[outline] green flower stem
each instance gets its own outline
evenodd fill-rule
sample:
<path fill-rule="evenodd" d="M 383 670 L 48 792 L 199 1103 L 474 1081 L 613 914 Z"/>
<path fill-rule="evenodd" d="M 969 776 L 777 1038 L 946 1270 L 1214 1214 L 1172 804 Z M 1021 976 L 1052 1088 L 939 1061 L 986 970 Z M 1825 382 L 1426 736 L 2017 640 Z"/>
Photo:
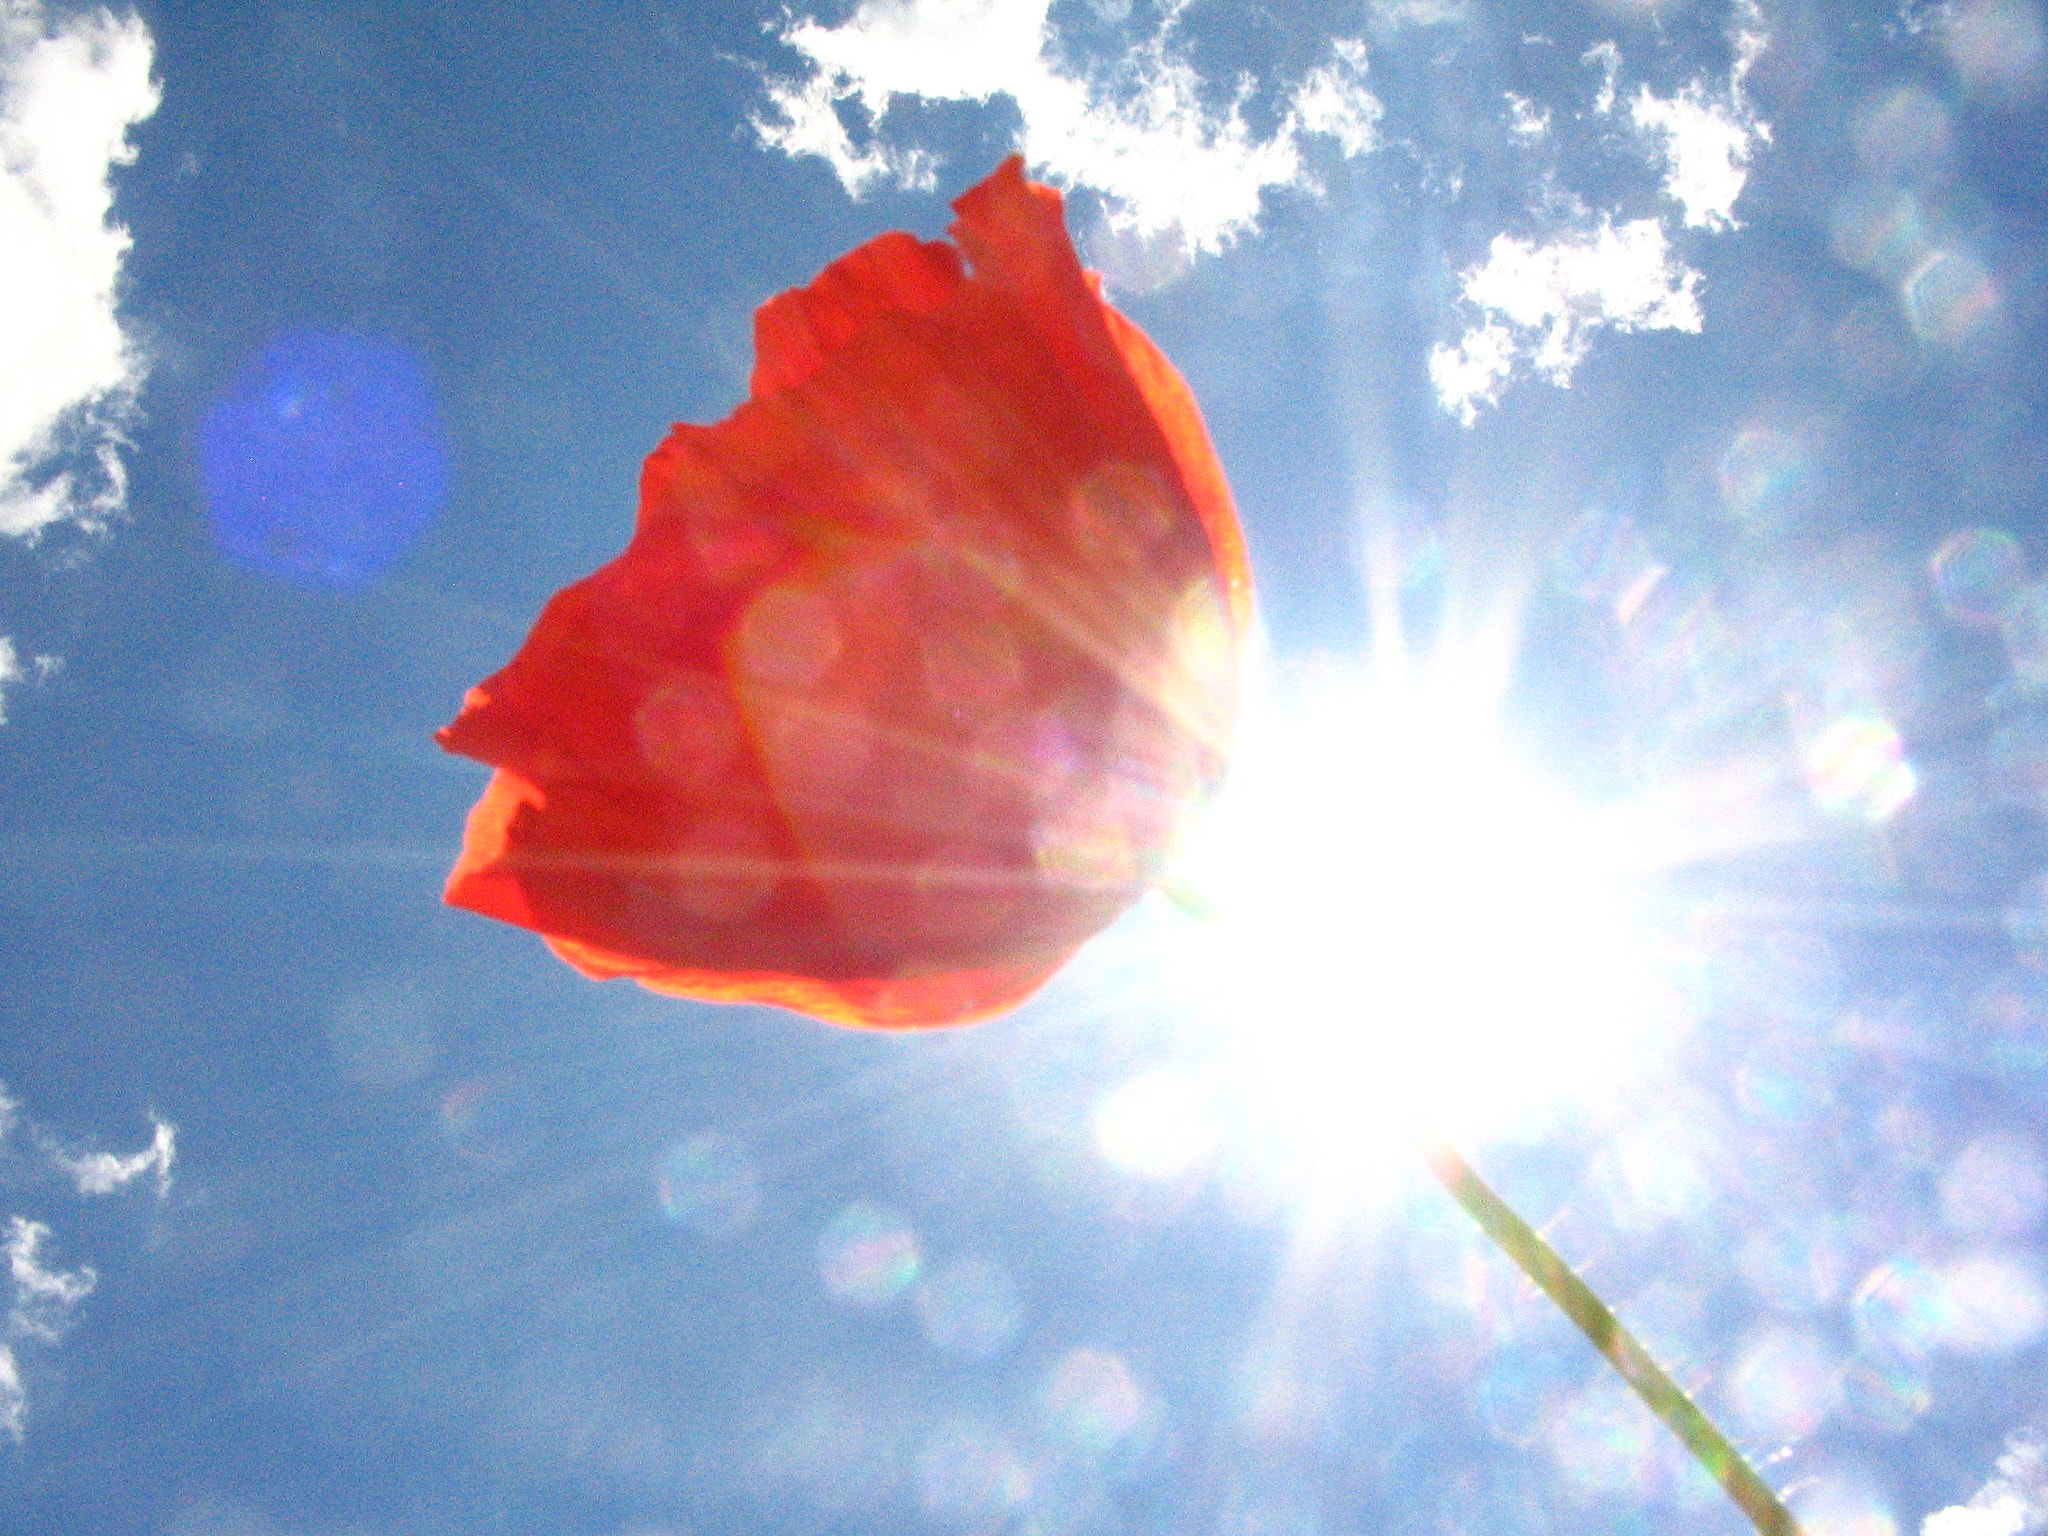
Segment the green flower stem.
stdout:
<path fill-rule="evenodd" d="M 1761 1536 L 1802 1536 L 1796 1518 L 1709 1418 L 1669 1376 L 1611 1310 L 1565 1263 L 1553 1247 L 1511 1208 L 1446 1141 L 1424 1136 L 1417 1138 L 1421 1154 L 1435 1176 L 1478 1225 L 1572 1320 L 1638 1395 L 1676 1435 L 1744 1512 Z"/>

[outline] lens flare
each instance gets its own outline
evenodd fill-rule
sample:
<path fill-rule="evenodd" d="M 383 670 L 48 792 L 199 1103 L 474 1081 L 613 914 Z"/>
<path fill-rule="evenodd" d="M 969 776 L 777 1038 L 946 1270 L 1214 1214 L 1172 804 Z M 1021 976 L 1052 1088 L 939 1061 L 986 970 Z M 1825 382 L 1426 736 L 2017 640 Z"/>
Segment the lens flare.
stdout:
<path fill-rule="evenodd" d="M 1004 1434 L 988 1426 L 968 1419 L 948 1419 L 929 1431 L 914 1460 L 918 1503 L 934 1520 L 983 1528 L 1001 1522 L 1029 1496 L 1031 1480 L 1022 1457 Z"/>
<path fill-rule="evenodd" d="M 2039 8 L 2025 0 L 1965 0 L 1950 10 L 1942 39 L 1950 58 L 1972 94 L 1984 96 L 2005 105 L 2014 105 L 2038 95 L 2048 70 L 2048 42 Z"/>
<path fill-rule="evenodd" d="M 1738 1250 L 1737 1265 L 1745 1280 L 1770 1307 L 1783 1314 L 1815 1314 L 1838 1301 L 1849 1279 L 1850 1234 L 1839 1220 L 1821 1219 L 1792 1222 L 1750 1235 Z"/>
<path fill-rule="evenodd" d="M 1957 1157 L 1939 1182 L 1939 1196 L 1944 1223 L 1960 1233 L 2012 1237 L 2035 1225 L 2048 1203 L 2048 1183 L 2038 1148 L 2023 1136 L 1995 1134 L 1973 1140 Z"/>
<path fill-rule="evenodd" d="M 1879 823 L 1887 820 L 1907 803 L 1917 790 L 1917 774 L 1905 755 L 1900 735 L 1890 722 L 1876 717 L 1846 716 L 1828 723 L 1814 738 L 1805 751 L 1805 767 L 1816 804 L 1827 814 Z"/>
<path fill-rule="evenodd" d="M 1883 180 L 1894 183 L 1924 183 L 1938 176 L 1953 154 L 1955 137 L 1951 116 L 1942 102 L 1921 88 L 1909 85 L 1889 90 L 1863 103 L 1852 116 L 1852 135 L 1859 160 Z"/>
<path fill-rule="evenodd" d="M 1179 1067 L 1165 1067 L 1140 1075 L 1107 1094 L 1094 1113 L 1094 1131 L 1098 1148 L 1113 1167 L 1143 1177 L 1167 1179 L 1189 1173 L 1207 1161 L 1217 1148 L 1218 1128 L 1210 1094 L 1195 1074 Z"/>
<path fill-rule="evenodd" d="M 1924 1357 L 1942 1337 L 1952 1319 L 1949 1300 L 1940 1281 L 1917 1261 L 1904 1257 L 1887 1261 L 1867 1275 L 1852 1297 L 1851 1314 L 1857 1338 L 1865 1350 L 1876 1357 L 1916 1359 Z"/>
<path fill-rule="evenodd" d="M 1884 1434 L 1901 1435 L 1932 1407 L 1933 1398 L 1922 1367 L 1910 1357 L 1881 1355 L 1861 1355 L 1851 1361 L 1843 1376 L 1844 1407 L 1862 1424 Z"/>
<path fill-rule="evenodd" d="M 1996 624 L 2012 665 L 2015 680 L 2023 689 L 2034 690 L 2048 683 L 2048 584 L 2035 582 L 2021 585 L 1998 610 Z"/>
<path fill-rule="evenodd" d="M 1925 259 L 1931 248 L 1928 222 L 1918 200 L 1911 193 L 1880 183 L 1858 181 L 1835 203 L 1830 219 L 1833 250 L 1845 263 L 1891 282 L 1903 282 Z"/>
<path fill-rule="evenodd" d="M 238 562 L 290 582 L 350 587 L 371 580 L 402 559 L 436 517 L 449 489 L 445 435 L 431 380 L 416 356 L 396 343 L 343 331 L 287 331 L 244 367 L 209 408 L 200 431 L 200 467 L 214 530 L 224 552 Z"/>
<path fill-rule="evenodd" d="M 1549 1423 L 1550 1450 L 1570 1485 L 1589 1493 L 1617 1493 L 1650 1489 L 1657 1482 L 1660 1427 L 1619 1382 L 1598 1377 L 1560 1409 Z"/>
<path fill-rule="evenodd" d="M 1645 536 L 1629 516 L 1596 509 L 1581 514 L 1566 528 L 1553 557 L 1554 574 L 1561 587 L 1585 601 L 1607 606 L 1623 624 L 1669 570 L 1658 562 Z"/>
<path fill-rule="evenodd" d="M 441 1132 L 448 1145 L 463 1159 L 491 1172 L 505 1172 L 522 1163 L 537 1144 L 537 1122 L 531 1095 L 523 1081 L 508 1077 L 479 1077 L 459 1083 L 443 1096 L 438 1115 Z"/>

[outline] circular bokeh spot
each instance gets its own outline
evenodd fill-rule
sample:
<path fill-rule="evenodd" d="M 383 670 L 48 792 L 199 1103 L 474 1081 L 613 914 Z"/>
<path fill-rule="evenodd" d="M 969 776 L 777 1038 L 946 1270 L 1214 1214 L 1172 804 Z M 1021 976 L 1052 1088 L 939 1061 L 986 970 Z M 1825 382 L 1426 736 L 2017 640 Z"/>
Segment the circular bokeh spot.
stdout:
<path fill-rule="evenodd" d="M 1103 1457 L 1140 1429 L 1152 1411 L 1149 1398 L 1121 1357 L 1111 1352 L 1079 1347 L 1065 1354 L 1050 1373 L 1044 1389 L 1044 1406 L 1062 1438 L 1092 1456 Z"/>
<path fill-rule="evenodd" d="M 1925 340 L 1952 345 L 1961 343 L 1983 329 L 1996 313 L 2000 297 L 1988 271 L 1974 257 L 1962 251 L 1934 250 L 1906 277 L 1901 290 L 1907 317 L 1915 332 Z"/>
<path fill-rule="evenodd" d="M 1619 1383 L 1599 1378 L 1553 1411 L 1546 1420 L 1552 1456 L 1570 1484 L 1580 1490 L 1595 1493 L 1645 1489 L 1653 1487 L 1659 1463 L 1655 1424 Z"/>
<path fill-rule="evenodd" d="M 2016 540 L 2002 529 L 1976 528 L 1957 532 L 1942 543 L 1930 560 L 1930 570 L 1941 605 L 1950 616 L 1965 623 L 1987 626 L 1994 625 L 2026 580 L 2025 558 Z"/>
<path fill-rule="evenodd" d="M 2048 1294 L 2030 1263 L 2018 1258 L 1999 1254 L 1973 1254 L 1944 1267 L 1937 1275 L 1949 1308 L 1940 1343 L 1965 1354 L 1984 1355 L 2003 1353 L 2029 1347 L 2048 1330 Z"/>
<path fill-rule="evenodd" d="M 922 1269 L 922 1255 L 916 1234 L 896 1213 L 865 1202 L 857 1202 L 843 1209 L 826 1227 L 817 1242 L 820 1273 L 827 1292 L 838 1302 L 874 1310 L 890 1303 L 916 1281 Z"/>
<path fill-rule="evenodd" d="M 1811 1435 L 1840 1403 L 1842 1373 L 1817 1335 L 1781 1328 L 1749 1343 L 1731 1372 L 1725 1391 L 1740 1421 L 1758 1436 L 1778 1441 L 1797 1441 Z"/>
<path fill-rule="evenodd" d="M 1852 1296 L 1851 1314 L 1858 1340 L 1870 1354 L 1882 1358 L 1914 1360 L 1925 1356 L 1940 1340 L 1950 1321 L 1949 1301 L 1939 1280 L 1918 1262 L 1904 1257 L 1886 1261 L 1870 1273 Z"/>
<path fill-rule="evenodd" d="M 758 1217 L 761 1201 L 760 1180 L 744 1149 L 730 1137 L 709 1131 L 692 1135 L 664 1151 L 657 1166 L 657 1187 L 663 1215 L 671 1222 L 706 1237 L 724 1237 L 743 1230 Z"/>
<path fill-rule="evenodd" d="M 1001 1353 L 1013 1341 L 1022 1323 L 1022 1308 L 1016 1286 L 1005 1269 L 991 1261 L 972 1257 L 956 1260 L 922 1283 L 913 1297 L 927 1340 L 942 1352 L 974 1359 L 989 1359 Z"/>
<path fill-rule="evenodd" d="M 1802 510 L 1811 497 L 1814 478 L 1812 455 L 1800 437 L 1760 427 L 1747 427 L 1737 434 L 1719 462 L 1717 477 L 1725 508 L 1741 521 L 1781 520 Z"/>
<path fill-rule="evenodd" d="M 531 1094 L 522 1081 L 507 1077 L 477 1077 L 457 1084 L 446 1092 L 439 1107 L 438 1120 L 443 1139 L 462 1158 L 489 1171 L 504 1172 L 520 1164 L 530 1155 L 539 1140 L 537 1118 Z"/>
<path fill-rule="evenodd" d="M 1666 572 L 1635 522 L 1625 515 L 1595 509 L 1579 514 L 1564 532 L 1553 554 L 1554 574 L 1561 587 L 1585 601 L 1609 606 L 1620 616 L 1633 612 Z"/>
<path fill-rule="evenodd" d="M 349 586 L 377 577 L 404 556 L 429 525 L 446 497 L 448 477 L 444 430 L 427 373 L 411 352 L 394 343 L 342 331 L 286 331 L 240 370 L 209 408 L 200 430 L 200 468 L 214 536 L 229 558 L 278 578 L 317 585 Z"/>
<path fill-rule="evenodd" d="M 1804 1483 L 1791 1497 L 1800 1529 L 1809 1536 L 1897 1536 L 1899 1525 L 1889 1505 L 1873 1491 L 1853 1482 L 1824 1476 Z"/>
<path fill-rule="evenodd" d="M 1991 1134 L 1974 1140 L 1957 1156 L 1939 1182 L 1939 1197 L 1944 1223 L 1956 1231 L 1969 1234 L 2008 1237 L 2024 1232 L 2039 1220 L 2048 1201 L 2048 1180 L 2038 1148 L 2027 1138 L 2008 1134 Z"/>
<path fill-rule="evenodd" d="M 1006 1517 L 1027 1499 L 1031 1482 L 1025 1462 L 1004 1434 L 972 1420 L 952 1419 L 938 1424 L 926 1437 L 914 1461 L 919 1504 L 934 1520 L 986 1529 L 1005 1523 Z"/>
<path fill-rule="evenodd" d="M 1922 1364 L 1905 1357 L 1881 1355 L 1855 1357 L 1849 1364 L 1843 1376 L 1843 1397 L 1846 1408 L 1859 1422 L 1884 1434 L 1904 1434 L 1932 1405 L 1932 1395 Z"/>

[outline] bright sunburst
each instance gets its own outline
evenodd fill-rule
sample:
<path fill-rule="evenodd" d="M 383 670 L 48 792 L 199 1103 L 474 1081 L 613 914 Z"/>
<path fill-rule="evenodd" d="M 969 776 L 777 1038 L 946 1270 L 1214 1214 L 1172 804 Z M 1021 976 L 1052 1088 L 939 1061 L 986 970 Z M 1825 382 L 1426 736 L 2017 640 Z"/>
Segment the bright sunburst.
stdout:
<path fill-rule="evenodd" d="M 1587 809 L 1520 762 L 1499 728 L 1499 670 L 1477 655 L 1443 651 L 1433 658 L 1320 668 L 1255 689 L 1231 783 L 1189 845 L 1176 874 L 1216 912 L 1195 941 L 1196 963 L 1213 968 L 1220 1076 L 1259 1134 L 1276 1135 L 1322 1163 L 1360 1156 L 1368 1144 L 1422 1126 L 1477 1141 L 1530 1129 L 1558 1107 L 1609 1097 L 1641 1064 L 1644 1047 L 1668 1035 L 1675 1004 L 1655 940 L 1638 918 L 1629 870 L 1642 867 L 1617 818 Z"/>

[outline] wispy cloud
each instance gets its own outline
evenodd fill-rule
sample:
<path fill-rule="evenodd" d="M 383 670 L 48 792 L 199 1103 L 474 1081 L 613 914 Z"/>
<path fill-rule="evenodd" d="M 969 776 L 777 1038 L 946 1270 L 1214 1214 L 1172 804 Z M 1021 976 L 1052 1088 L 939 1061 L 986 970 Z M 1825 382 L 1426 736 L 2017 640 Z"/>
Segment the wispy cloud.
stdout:
<path fill-rule="evenodd" d="M 15 1214 L 8 1216 L 0 1248 L 7 1262 L 10 1291 L 4 1333 L 0 1333 L 0 1431 L 19 1442 L 25 1433 L 29 1406 L 19 1351 L 23 1345 L 55 1346 L 73 1325 L 77 1308 L 97 1286 L 98 1276 L 89 1265 L 67 1270 L 53 1264 L 45 1257 L 52 1230 L 48 1224 Z M 150 1174 L 157 1199 L 167 1196 L 177 1147 L 175 1126 L 152 1115 L 153 1133 L 149 1146 L 128 1156 L 105 1152 L 71 1153 L 22 1114 L 19 1102 L 0 1084 L 0 1142 L 19 1129 L 54 1170 L 66 1176 L 80 1197 L 113 1194 Z"/>
<path fill-rule="evenodd" d="M 62 669 L 62 659 L 51 655 L 37 655 L 24 659 L 11 639 L 0 635 L 0 725 L 7 720 L 6 707 L 10 693 L 21 685 L 42 683 Z M 4 1135 L 7 1122 L 0 1118 L 0 1135 Z"/>
<path fill-rule="evenodd" d="M 2030 1428 L 2013 1435 L 1995 1466 L 1993 1476 L 1965 1504 L 1952 1506 L 1928 1516 L 1922 1525 L 1921 1536 L 2038 1536 L 2048 1529 L 2048 1441 L 2038 1429 Z"/>
<path fill-rule="evenodd" d="M 1586 51 L 1581 62 L 1599 69 L 1601 73 L 1601 82 L 1592 101 L 1592 111 L 1597 115 L 1606 115 L 1612 111 L 1617 98 L 1617 81 L 1622 62 L 1618 45 L 1611 40 L 1604 40 Z"/>
<path fill-rule="evenodd" d="M 1599 72 L 1589 105 L 1591 121 L 1624 117 L 1638 146 L 1661 172 L 1659 191 L 1680 213 L 1675 223 L 1662 215 L 1624 219 L 1616 208 L 1595 213 L 1546 185 L 1544 219 L 1552 228 L 1538 237 L 1495 236 L 1485 260 L 1459 273 L 1460 336 L 1432 348 L 1428 371 L 1441 406 L 1468 427 L 1524 372 L 1566 388 L 1600 332 L 1668 330 L 1697 333 L 1704 327 L 1699 272 L 1685 261 L 1673 238 L 1684 229 L 1726 232 L 1740 227 L 1734 212 L 1756 153 L 1770 141 L 1770 125 L 1756 117 L 1745 93 L 1745 79 L 1767 41 L 1752 3 L 1738 3 L 1731 38 L 1735 58 L 1726 80 L 1717 85 L 1701 75 L 1669 97 L 1642 86 L 1624 100 L 1619 89 L 1624 60 L 1616 43 L 1605 41 L 1586 51 L 1584 62 Z M 1510 94 L 1510 128 L 1527 142 L 1545 141 L 1550 117 Z"/>
<path fill-rule="evenodd" d="M 12 1288 L 9 1328 L 17 1336 L 55 1343 L 70 1329 L 74 1309 L 96 1287 L 97 1275 L 89 1267 L 70 1272 L 46 1267 L 42 1248 L 50 1233 L 48 1225 L 15 1215 L 9 1218 L 7 1234 L 0 1246 L 7 1259 Z"/>
<path fill-rule="evenodd" d="M 1303 150 L 1306 138 L 1328 137 L 1346 157 L 1372 150 L 1382 106 L 1366 86 L 1367 51 L 1359 39 L 1337 40 L 1323 63 L 1283 94 L 1278 126 L 1262 137 L 1247 123 L 1248 81 L 1222 107 L 1176 47 L 1178 7 L 1107 66 L 1087 70 L 1065 58 L 1049 18 L 1050 0 L 863 0 L 848 20 L 836 26 L 792 18 L 777 35 L 804 60 L 802 75 L 768 83 L 768 105 L 753 123 L 763 142 L 788 154 L 825 159 L 851 195 L 888 183 L 913 188 L 932 186 L 939 160 L 893 114 L 900 103 L 1009 101 L 1020 117 L 1019 147 L 1034 171 L 1059 184 L 1100 194 L 1113 225 L 1145 236 L 1175 231 L 1191 251 L 1214 251 L 1257 226 L 1263 194 L 1275 189 L 1317 190 Z M 845 119 L 857 109 L 867 128 L 857 137 Z"/>
<path fill-rule="evenodd" d="M 1743 88 L 1744 78 L 1764 42 L 1760 34 L 1745 31 L 1739 38 L 1737 62 L 1726 87 L 1717 89 L 1700 77 L 1672 96 L 1661 97 L 1643 85 L 1628 103 L 1629 120 L 1652 142 L 1654 155 L 1665 167 L 1664 194 L 1682 206 L 1686 226 L 1724 232 L 1740 227 L 1732 211 L 1747 182 L 1751 162 L 1760 147 L 1770 143 L 1771 126 L 1756 117 Z"/>
<path fill-rule="evenodd" d="M 24 1437 L 27 1415 L 27 1396 L 17 1360 L 11 1346 L 0 1344 L 0 1430 L 18 1443 Z"/>
<path fill-rule="evenodd" d="M 1267 191 L 1317 189 L 1304 146 L 1320 137 L 1346 158 L 1365 155 L 1381 143 L 1382 105 L 1368 87 L 1369 51 L 1361 38 L 1335 39 L 1322 64 L 1269 97 L 1271 131 L 1255 131 L 1247 105 L 1272 82 L 1241 81 L 1223 90 L 1193 69 L 1181 30 L 1186 3 L 1169 3 L 1118 52 L 1090 56 L 1055 24 L 1050 0 L 863 0 L 838 24 L 791 14 L 775 33 L 803 62 L 794 76 L 766 81 L 767 102 L 752 124 L 766 146 L 827 161 L 851 195 L 882 185 L 931 187 L 939 167 L 916 104 L 1007 102 L 1017 110 L 1019 146 L 1038 175 L 1101 195 L 1112 231 L 1191 254 L 1218 249 L 1256 229 Z M 1443 408 L 1469 425 L 1525 373 L 1564 388 L 1603 331 L 1701 330 L 1700 277 L 1678 244 L 1689 232 L 1721 233 L 1740 227 L 1734 210 L 1770 132 L 1746 96 L 1746 76 L 1767 42 L 1755 0 L 1733 0 L 1728 35 L 1732 61 L 1721 75 L 1700 74 L 1669 95 L 1641 83 L 1626 91 L 1627 64 L 1616 42 L 1600 42 L 1583 56 L 1594 74 L 1576 111 L 1505 92 L 1508 130 L 1530 155 L 1555 159 L 1584 134 L 1646 163 L 1656 177 L 1630 201 L 1588 207 L 1551 174 L 1531 179 L 1542 191 L 1524 229 L 1503 231 L 1458 278 L 1458 335 L 1432 348 L 1428 372 Z M 1463 0 L 1376 0 L 1368 9 L 1372 33 L 1462 24 Z"/>
<path fill-rule="evenodd" d="M 0 356 L 8 360 L 0 372 L 0 533 L 28 536 L 61 519 L 97 524 L 122 507 L 127 489 L 121 450 L 146 366 L 140 349 L 121 324 L 117 308 L 119 278 L 131 237 L 112 217 L 110 170 L 134 158 L 128 132 L 154 112 L 160 96 L 151 75 L 152 38 L 140 19 L 103 10 L 57 9 L 36 0 L 0 0 L 0 230 Z"/>
<path fill-rule="evenodd" d="M 1509 90 L 1503 97 L 1508 109 L 1510 131 L 1520 138 L 1537 139 L 1549 132 L 1551 124 L 1551 111 L 1546 107 L 1539 107 L 1535 102 Z"/>
<path fill-rule="evenodd" d="M 152 1117 L 154 1132 L 150 1146 L 126 1156 L 103 1151 L 79 1154 L 69 1153 L 52 1141 L 45 1141 L 45 1150 L 52 1163 L 71 1178 L 80 1196 L 94 1196 L 112 1193 L 146 1174 L 152 1175 L 158 1198 L 168 1195 L 175 1152 L 176 1128 L 160 1118 Z"/>
<path fill-rule="evenodd" d="M 1440 344 L 1433 350 L 1428 368 L 1441 403 L 1468 426 L 1482 407 L 1496 403 L 1503 388 L 1525 365 L 1552 384 L 1567 386 L 1598 333 L 1604 329 L 1700 331 L 1703 322 L 1697 292 L 1700 275 L 1675 258 L 1661 221 L 1649 217 L 1617 226 L 1604 218 L 1589 235 L 1568 234 L 1541 244 L 1504 235 L 1495 236 L 1486 261 L 1461 275 L 1462 300 L 1480 316 L 1456 344 Z"/>
<path fill-rule="evenodd" d="M 5 1341 L 0 1341 L 0 1429 L 18 1442 L 24 1435 L 28 1410 L 27 1396 L 14 1344 L 27 1339 L 47 1345 L 57 1343 L 70 1328 L 77 1305 L 96 1287 L 97 1275 L 89 1268 L 67 1271 L 46 1267 L 41 1251 L 50 1228 L 17 1215 L 9 1218 L 7 1235 L 0 1243 L 8 1262 L 11 1290 Z"/>

